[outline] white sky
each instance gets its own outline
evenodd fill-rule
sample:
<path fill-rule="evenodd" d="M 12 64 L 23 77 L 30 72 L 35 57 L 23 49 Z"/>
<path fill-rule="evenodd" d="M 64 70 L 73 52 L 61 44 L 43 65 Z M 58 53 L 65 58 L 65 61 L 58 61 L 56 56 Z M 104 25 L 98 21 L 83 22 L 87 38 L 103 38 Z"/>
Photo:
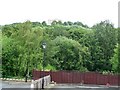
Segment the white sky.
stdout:
<path fill-rule="evenodd" d="M 27 20 L 34 21 L 39 21 L 41 22 L 45 20 L 46 21 L 54 19 L 58 19 L 64 21 L 79 21 L 83 23 L 89 25 L 87 26 L 91 26 L 101 21 L 108 20 L 109 20 L 116 26 L 114 27 L 118 27 L 118 1 L 120 0 L 0 0 L 0 25 L 8 24 L 18 22 L 23 22 Z"/>

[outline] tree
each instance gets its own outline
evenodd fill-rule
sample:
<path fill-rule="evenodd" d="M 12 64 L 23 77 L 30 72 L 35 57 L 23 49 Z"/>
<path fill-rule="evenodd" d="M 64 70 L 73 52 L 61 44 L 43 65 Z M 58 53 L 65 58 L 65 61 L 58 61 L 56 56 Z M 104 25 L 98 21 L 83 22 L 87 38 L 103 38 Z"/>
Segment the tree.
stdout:
<path fill-rule="evenodd" d="M 117 42 L 117 35 L 116 30 L 115 30 L 113 25 L 108 21 L 103 21 L 105 22 L 102 22 L 94 26 L 93 27 L 94 31 L 95 29 L 95 37 L 97 40 L 98 44 L 100 48 L 100 52 L 98 53 L 101 53 L 101 57 L 99 59 L 103 61 L 103 68 L 101 69 L 106 70 L 111 70 L 112 69 L 110 61 L 111 56 L 113 55 L 115 46 Z"/>
<path fill-rule="evenodd" d="M 69 26 L 70 24 L 70 26 L 73 25 L 73 22 L 69 21 L 67 22 Z"/>
<path fill-rule="evenodd" d="M 55 20 L 53 21 L 52 21 L 51 25 L 57 25 L 57 21 Z"/>
<path fill-rule="evenodd" d="M 51 55 L 53 60 L 54 64 L 58 70 L 81 70 L 82 66 L 83 68 L 82 60 L 83 62 L 81 54 L 85 51 L 83 51 L 85 48 L 81 46 L 78 42 L 71 39 L 69 39 L 65 37 L 59 36 L 61 37 L 58 37 L 52 41 L 53 47 L 52 49 L 56 51 L 52 52 L 55 54 Z"/>
<path fill-rule="evenodd" d="M 86 28 L 90 28 L 86 25 L 85 26 L 82 22 L 76 21 L 78 22 L 74 22 L 74 25 L 81 26 Z"/>
<path fill-rule="evenodd" d="M 9 67 L 11 63 L 11 69 L 10 71 L 14 70 L 15 74 L 11 73 L 16 76 L 16 75 L 25 76 L 29 74 L 34 68 L 38 68 L 41 69 L 40 67 L 42 59 L 43 54 L 42 53 L 42 52 L 40 45 L 41 41 L 42 43 L 43 35 L 43 29 L 42 31 L 40 27 L 32 29 L 31 24 L 32 23 L 28 21 L 24 23 L 23 23 L 20 28 L 20 30 L 14 33 L 12 33 L 12 35 L 4 40 L 6 44 L 5 45 L 7 46 L 11 45 L 12 46 L 8 47 L 10 49 L 6 49 L 6 48 L 7 47 L 3 46 L 3 65 L 7 67 L 7 63 L 5 63 L 8 59 L 9 61 Z M 4 68 L 2 69 L 7 70 L 8 70 L 10 69 Z M 13 64 L 14 66 L 14 67 L 12 66 Z M 9 42 L 11 43 L 6 43 Z M 15 70 L 14 68 L 15 66 Z M 9 59 L 10 58 L 12 59 Z M 36 63 L 37 62 L 39 63 Z"/>
<path fill-rule="evenodd" d="M 119 64 L 118 59 L 119 54 L 118 56 L 118 54 L 119 50 L 118 52 L 119 48 L 118 50 L 118 44 L 117 44 L 115 49 L 114 50 L 114 54 L 112 58 L 111 59 L 112 69 L 114 72 L 118 72 L 118 62 Z"/>
<path fill-rule="evenodd" d="M 12 76 L 17 75 L 16 72 L 16 70 L 18 70 L 16 66 L 14 65 L 16 64 L 18 64 L 14 62 L 16 61 L 15 58 L 18 58 L 18 53 L 20 52 L 18 52 L 14 42 L 14 40 L 5 36 L 3 36 L 2 39 L 2 73 L 3 77 L 6 76 Z"/>
<path fill-rule="evenodd" d="M 66 25 L 70 25 L 66 22 L 64 22 L 63 25 L 68 26 Z"/>
<path fill-rule="evenodd" d="M 78 28 L 74 27 L 76 28 L 71 27 L 73 28 L 70 28 L 69 32 L 68 30 L 69 34 L 69 38 L 70 38 L 79 42 L 80 43 L 84 43 L 80 40 L 83 40 L 81 39 L 86 37 L 84 37 L 87 32 L 88 32 L 87 29 L 84 29 L 80 27 Z"/>
<path fill-rule="evenodd" d="M 36 27 L 41 26 L 43 25 L 39 22 L 32 22 L 32 27 Z"/>
<path fill-rule="evenodd" d="M 80 22 L 68 22 L 68 21 L 63 23 L 60 21 L 55 21 L 55 25 L 47 25 L 45 21 L 41 22 L 43 23 L 26 21 L 27 22 L 21 23 L 15 23 L 7 25 L 1 26 L 0 28 L 3 34 L 2 35 L 2 65 L 3 76 L 24 76 L 31 75 L 32 70 L 35 69 L 41 70 L 42 68 L 43 54 L 42 43 L 43 41 L 47 43 L 46 52 L 45 65 L 45 69 L 50 70 L 68 70 L 97 71 L 103 72 L 104 71 L 111 71 L 117 72 L 119 69 L 120 64 L 116 61 L 118 56 L 118 61 L 119 59 L 119 49 L 120 41 L 119 37 L 120 33 L 120 28 L 116 29 L 109 21 L 104 21 L 95 25 L 90 29 Z M 116 46 L 117 44 L 118 42 L 118 46 Z"/>
<path fill-rule="evenodd" d="M 47 25 L 46 21 L 43 21 L 42 24 L 43 26 L 47 26 Z"/>

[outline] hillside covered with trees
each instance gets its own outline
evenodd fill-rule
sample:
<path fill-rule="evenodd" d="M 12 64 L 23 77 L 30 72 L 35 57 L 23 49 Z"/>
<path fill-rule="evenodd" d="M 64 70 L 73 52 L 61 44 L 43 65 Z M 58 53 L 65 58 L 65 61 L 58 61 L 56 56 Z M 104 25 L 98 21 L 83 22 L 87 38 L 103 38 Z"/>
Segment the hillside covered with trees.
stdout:
<path fill-rule="evenodd" d="M 85 71 L 110 72 L 117 73 L 118 69 L 118 52 L 120 52 L 118 41 L 118 28 L 114 28 L 113 24 L 112 24 L 108 21 L 103 21 L 97 24 L 92 27 L 91 28 L 86 25 L 85 25 L 80 22 L 71 22 L 69 21 L 65 22 L 57 21 L 53 21 L 49 26 L 44 20 L 42 23 L 38 22 L 33 22 L 27 21 L 23 23 L 15 23 L 7 25 L 1 26 L 0 27 L 2 31 L 2 73 L 3 77 L 14 76 L 24 76 L 27 74 L 31 75 L 31 73 L 33 69 L 42 70 L 43 55 L 43 51 L 42 44 L 44 41 L 46 44 L 45 57 L 45 70 L 70 70 Z"/>

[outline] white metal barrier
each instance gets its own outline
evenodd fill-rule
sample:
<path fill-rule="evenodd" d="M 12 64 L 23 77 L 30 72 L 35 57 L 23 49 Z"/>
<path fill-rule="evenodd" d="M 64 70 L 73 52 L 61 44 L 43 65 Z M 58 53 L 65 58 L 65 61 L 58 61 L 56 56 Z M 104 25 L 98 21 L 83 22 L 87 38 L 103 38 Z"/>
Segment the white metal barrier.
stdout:
<path fill-rule="evenodd" d="M 44 86 L 43 86 L 44 88 L 49 85 L 51 81 L 51 78 L 50 75 L 44 77 L 34 81 L 33 79 L 31 84 L 31 88 L 32 90 L 38 90 L 42 88 L 42 83 Z M 43 81 L 45 81 L 43 82 Z M 43 80 L 44 79 L 44 80 Z M 44 84 L 43 83 L 44 83 Z"/>

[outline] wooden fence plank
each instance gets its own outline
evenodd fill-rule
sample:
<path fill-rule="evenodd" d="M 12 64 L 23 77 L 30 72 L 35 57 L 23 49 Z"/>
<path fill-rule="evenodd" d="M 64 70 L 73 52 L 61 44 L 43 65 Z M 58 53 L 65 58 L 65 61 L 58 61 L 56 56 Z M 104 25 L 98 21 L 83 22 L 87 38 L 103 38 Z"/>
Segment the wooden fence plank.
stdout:
<path fill-rule="evenodd" d="M 42 74 L 43 75 L 45 76 L 50 74 L 51 76 L 51 80 L 56 82 L 57 83 L 79 83 L 84 82 L 86 84 L 93 84 L 104 85 L 108 83 L 112 85 L 118 85 L 118 75 L 113 75 L 107 74 L 109 75 L 104 75 L 99 73 L 93 72 L 86 72 L 82 73 L 84 72 L 72 71 L 43 71 L 45 72 L 41 71 L 34 70 L 33 73 L 33 79 L 35 80 L 40 78 Z"/>

